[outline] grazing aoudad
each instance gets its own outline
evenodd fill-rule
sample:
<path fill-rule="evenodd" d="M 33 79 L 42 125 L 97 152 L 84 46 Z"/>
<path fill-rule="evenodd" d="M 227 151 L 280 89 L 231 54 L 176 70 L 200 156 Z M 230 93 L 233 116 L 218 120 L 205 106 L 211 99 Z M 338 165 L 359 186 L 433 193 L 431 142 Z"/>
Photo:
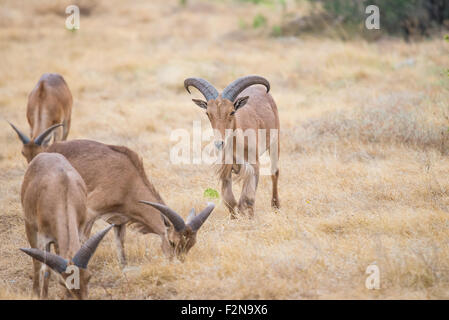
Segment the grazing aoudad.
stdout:
<path fill-rule="evenodd" d="M 246 0 L 112 1 L 100 0 L 28 1 L 2 0 L 0 10 L 0 300 L 46 299 L 187 300 L 180 308 L 165 308 L 161 314 L 170 319 L 194 315 L 213 318 L 229 315 L 261 314 L 264 303 L 200 303 L 204 300 L 449 299 L 449 73 L 449 0 L 392 1 L 346 0 Z M 60 314 L 48 306 L 32 309 L 36 316 L 50 314 L 71 315 L 73 307 Z M 267 304 L 266 315 L 276 319 L 276 311 Z"/>
<path fill-rule="evenodd" d="M 260 169 L 259 157 L 268 150 L 270 157 L 271 164 L 272 196 L 271 203 L 274 208 L 280 208 L 278 189 L 279 168 L 278 164 L 280 148 L 279 143 L 279 132 L 280 126 L 277 106 L 269 92 L 270 86 L 268 80 L 259 76 L 252 75 L 239 78 L 228 85 L 221 94 L 205 79 L 197 78 L 189 78 L 184 81 L 185 89 L 190 93 L 189 86 L 196 87 L 207 100 L 192 99 L 194 103 L 205 110 L 214 131 L 215 139 L 215 147 L 219 150 L 223 150 L 218 172 L 221 183 L 221 193 L 226 206 L 234 218 L 236 209 L 241 213 L 253 216 Z M 239 180 L 243 180 L 242 192 L 238 204 L 232 190 L 232 173 L 239 174 Z M 263 87 L 252 85 L 263 85 Z M 232 161 L 227 161 L 228 157 Z"/>
<path fill-rule="evenodd" d="M 152 233 L 159 235 L 161 239 L 162 252 L 171 260 L 175 256 L 182 260 L 196 242 L 197 232 L 216 206 L 210 202 L 198 215 L 193 208 L 186 221 L 172 209 L 167 206 L 153 185 L 147 177 L 141 160 L 135 152 L 124 146 L 107 145 L 99 142 L 88 140 L 72 140 L 64 142 L 58 142 L 51 145 L 46 151 L 63 154 L 79 173 L 86 183 L 88 192 L 88 234 L 96 219 L 102 218 L 115 225 L 115 233 L 119 259 L 122 266 L 126 266 L 126 259 L 124 247 L 126 227 L 128 223 L 134 224 L 139 231 L 145 234 Z"/>
<path fill-rule="evenodd" d="M 87 211 L 87 188 L 82 178 L 63 155 L 54 153 L 40 153 L 30 163 L 24 176 L 21 191 L 21 198 L 25 223 L 26 235 L 31 248 L 22 248 L 21 250 L 33 258 L 33 294 L 44 299 L 48 298 L 48 289 L 51 273 L 49 268 L 55 272 L 60 279 L 60 283 L 66 287 L 68 296 L 80 299 L 86 299 L 88 294 L 88 285 L 91 275 L 87 267 L 90 260 L 103 237 L 113 226 L 109 226 L 86 241 Z M 73 286 L 67 285 L 66 281 L 74 272 Z M 55 254 L 50 251 L 53 244 Z"/>
<path fill-rule="evenodd" d="M 64 78 L 60 74 L 44 73 L 41 77 L 36 85 L 28 96 L 28 100 L 26 116 L 30 127 L 30 133 L 29 137 L 11 123 L 10 124 L 17 134 L 23 145 L 22 153 L 29 163 L 36 154 L 42 151 L 42 147 L 47 146 L 50 142 L 52 137 L 54 142 L 64 140 L 66 140 L 69 133 L 71 122 L 72 103 L 73 103 L 72 95 Z M 54 133 L 51 137 L 50 133 Z"/>

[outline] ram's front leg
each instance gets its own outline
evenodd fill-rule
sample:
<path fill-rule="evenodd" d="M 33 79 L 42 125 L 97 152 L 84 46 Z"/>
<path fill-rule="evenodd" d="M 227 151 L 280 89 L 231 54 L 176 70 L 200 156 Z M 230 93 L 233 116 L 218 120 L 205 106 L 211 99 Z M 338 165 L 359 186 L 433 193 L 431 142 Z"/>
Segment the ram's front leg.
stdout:
<path fill-rule="evenodd" d="M 32 259 L 33 267 L 33 293 L 35 297 L 39 298 L 40 296 L 40 276 L 41 262 L 35 259 Z M 30 223 L 25 221 L 25 228 L 27 237 L 31 248 L 38 248 L 37 231 L 33 224 Z"/>
<path fill-rule="evenodd" d="M 122 225 L 118 225 L 114 226 L 115 239 L 117 248 L 118 257 L 122 268 L 126 268 L 127 262 L 124 247 L 126 231 L 126 224 L 120 224 Z"/>
<path fill-rule="evenodd" d="M 41 286 L 40 297 L 42 299 L 48 299 L 48 291 L 51 274 L 51 270 L 50 269 L 47 265 L 43 264 L 42 265 L 40 272 L 40 281 L 42 282 Z M 45 245 L 45 250 L 46 252 L 50 252 L 51 248 L 50 242 Z"/>
<path fill-rule="evenodd" d="M 254 215 L 254 210 L 256 191 L 258 183 L 259 177 L 259 164 L 251 165 L 247 163 L 240 169 L 246 171 L 241 173 L 243 175 L 243 184 L 241 196 L 239 201 L 238 210 L 243 214 L 247 214 L 251 219 Z"/>
<path fill-rule="evenodd" d="M 232 189 L 232 172 L 233 171 L 229 170 L 229 174 L 228 172 L 225 177 L 221 178 L 222 188 L 221 192 L 225 205 L 231 214 L 231 218 L 234 219 L 236 218 L 235 208 L 237 204 L 237 202 L 234 196 Z"/>

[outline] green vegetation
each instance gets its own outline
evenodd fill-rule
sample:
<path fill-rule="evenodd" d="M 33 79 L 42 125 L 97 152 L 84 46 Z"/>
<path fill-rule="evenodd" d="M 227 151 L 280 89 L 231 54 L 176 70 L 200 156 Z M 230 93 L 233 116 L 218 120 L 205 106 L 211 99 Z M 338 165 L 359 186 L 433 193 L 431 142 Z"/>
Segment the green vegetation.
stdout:
<path fill-rule="evenodd" d="M 366 17 L 365 8 L 369 5 L 375 5 L 380 8 L 381 30 L 389 34 L 401 35 L 408 39 L 411 36 L 428 36 L 432 31 L 440 29 L 449 22 L 449 2 L 446 0 L 363 0 L 358 1 L 350 0 L 310 0 L 308 1 L 321 3 L 323 8 L 330 16 L 344 25 L 354 25 L 363 26 Z"/>
<path fill-rule="evenodd" d="M 267 19 L 264 15 L 260 14 L 259 14 L 255 16 L 253 20 L 253 28 L 257 28 L 262 27 L 267 25 Z"/>
<path fill-rule="evenodd" d="M 211 199 L 217 199 L 219 198 L 219 194 L 217 190 L 211 188 L 207 188 L 204 192 L 203 196 L 206 198 Z"/>

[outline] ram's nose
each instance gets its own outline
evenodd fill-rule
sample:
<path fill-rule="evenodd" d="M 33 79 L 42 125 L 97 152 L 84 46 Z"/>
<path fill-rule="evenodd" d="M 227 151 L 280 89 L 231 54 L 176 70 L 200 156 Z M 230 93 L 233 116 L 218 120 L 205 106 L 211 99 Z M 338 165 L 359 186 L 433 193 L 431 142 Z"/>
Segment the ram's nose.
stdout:
<path fill-rule="evenodd" d="M 214 142 L 215 146 L 218 150 L 221 150 L 223 147 L 224 142 L 221 140 L 220 141 L 216 141 Z"/>

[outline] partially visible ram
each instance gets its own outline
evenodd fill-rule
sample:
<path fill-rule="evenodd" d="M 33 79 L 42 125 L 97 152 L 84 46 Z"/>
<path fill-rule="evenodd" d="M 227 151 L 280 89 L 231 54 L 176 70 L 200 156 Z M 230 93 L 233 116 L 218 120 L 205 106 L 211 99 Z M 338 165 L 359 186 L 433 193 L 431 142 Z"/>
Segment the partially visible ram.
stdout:
<path fill-rule="evenodd" d="M 41 153 L 32 160 L 25 174 L 22 186 L 21 197 L 24 214 L 26 234 L 31 248 L 21 250 L 33 258 L 33 294 L 46 300 L 48 296 L 48 287 L 51 273 L 49 272 L 48 267 L 57 273 L 61 284 L 65 284 L 68 277 L 74 272 L 79 278 L 74 287 L 66 287 L 68 295 L 78 299 L 86 299 L 88 294 L 88 285 L 91 275 L 87 268 L 89 261 L 103 237 L 113 227 L 110 226 L 88 240 L 82 246 L 81 244 L 87 237 L 87 187 L 79 174 L 62 155 L 54 153 Z M 56 254 L 50 252 L 52 243 Z M 75 267 L 77 271 L 71 270 L 71 266 Z"/>
<path fill-rule="evenodd" d="M 27 119 L 30 126 L 30 135 L 29 137 L 12 124 L 11 125 L 18 135 L 23 145 L 22 153 L 29 163 L 36 154 L 42 151 L 42 147 L 49 145 L 51 141 L 51 132 L 53 135 L 53 142 L 66 140 L 70 130 L 72 105 L 73 101 L 72 96 L 67 84 L 62 76 L 58 74 L 45 73 L 41 77 L 35 87 L 28 96 L 27 115 Z"/>

